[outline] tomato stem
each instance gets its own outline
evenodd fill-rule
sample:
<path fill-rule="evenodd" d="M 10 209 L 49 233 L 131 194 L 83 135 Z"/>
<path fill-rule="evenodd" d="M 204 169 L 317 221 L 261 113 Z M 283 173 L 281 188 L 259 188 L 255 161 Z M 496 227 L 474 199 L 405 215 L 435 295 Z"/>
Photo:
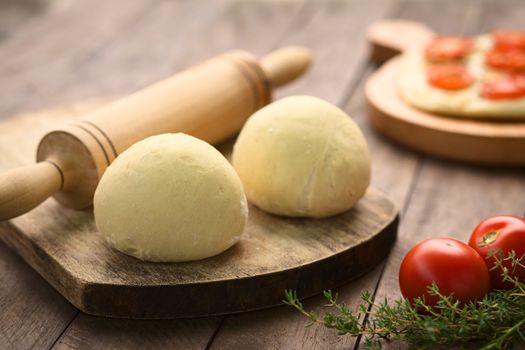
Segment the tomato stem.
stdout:
<path fill-rule="evenodd" d="M 491 230 L 483 235 L 483 236 L 480 243 L 477 245 L 480 247 L 486 246 L 491 244 L 496 241 L 499 234 L 499 230 Z"/>

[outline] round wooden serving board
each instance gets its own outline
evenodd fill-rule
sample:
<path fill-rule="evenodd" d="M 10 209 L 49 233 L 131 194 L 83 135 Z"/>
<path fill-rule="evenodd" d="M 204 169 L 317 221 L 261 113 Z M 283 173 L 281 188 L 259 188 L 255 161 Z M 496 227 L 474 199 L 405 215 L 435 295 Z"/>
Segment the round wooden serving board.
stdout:
<path fill-rule="evenodd" d="M 403 101 L 397 92 L 397 73 L 401 58 L 397 56 L 387 62 L 368 79 L 365 90 L 368 102 L 370 119 L 375 128 L 389 138 L 403 145 L 424 153 L 445 158 L 476 163 L 509 166 L 525 166 L 525 121 L 491 121 L 442 116 L 422 111 L 412 107 Z M 375 24 L 369 30 L 368 37 L 373 49 L 373 57 L 380 61 L 401 51 L 411 49 L 425 42 L 432 33 L 429 29 L 418 23 L 403 21 L 383 21 Z M 403 40 L 409 36 L 414 40 Z"/>
<path fill-rule="evenodd" d="M 147 263 L 125 255 L 108 247 L 94 225 L 92 210 L 76 211 L 62 207 L 52 198 L 27 214 L 0 224 L 0 238 L 15 251 L 77 308 L 89 314 L 113 317 L 136 318 L 169 318 L 203 316 L 240 312 L 280 305 L 286 289 L 296 289 L 301 297 L 308 297 L 342 284 L 368 271 L 386 256 L 396 238 L 398 215 L 395 205 L 381 193 L 371 188 L 352 210 L 334 217 L 320 220 L 282 218 L 267 214 L 250 205 L 249 223 L 239 244 L 216 257 L 189 263 Z M 55 121 L 78 115 L 100 105 L 95 103 L 56 109 L 13 118 L 0 122 L 0 155 L 0 171 L 33 162 L 37 142 Z M 227 154 L 232 142 L 218 147 Z"/>

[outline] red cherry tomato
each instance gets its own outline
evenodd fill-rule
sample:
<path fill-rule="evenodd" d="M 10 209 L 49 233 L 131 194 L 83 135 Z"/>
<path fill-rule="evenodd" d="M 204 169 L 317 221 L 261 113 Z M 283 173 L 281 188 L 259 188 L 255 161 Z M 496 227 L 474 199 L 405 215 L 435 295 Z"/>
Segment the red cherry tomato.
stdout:
<path fill-rule="evenodd" d="M 425 54 L 427 60 L 434 62 L 440 62 L 463 59 L 466 56 L 472 51 L 474 46 L 472 40 L 468 38 L 453 36 L 435 36 L 426 47 Z"/>
<path fill-rule="evenodd" d="M 515 30 L 497 30 L 492 33 L 492 37 L 494 42 L 494 47 L 499 50 L 520 49 L 525 50 L 525 31 Z"/>
<path fill-rule="evenodd" d="M 460 64 L 444 64 L 440 65 L 429 66 L 427 69 L 427 82 L 431 85 L 438 88 L 448 90 L 456 90 L 463 89 L 471 85 L 474 80 L 466 68 Z"/>
<path fill-rule="evenodd" d="M 489 66 L 496 69 L 514 71 L 525 71 L 525 51 L 515 49 L 513 50 L 502 51 L 498 50 L 492 50 L 487 53 L 485 59 L 485 63 Z"/>
<path fill-rule="evenodd" d="M 512 74 L 492 82 L 486 82 L 482 85 L 481 90 L 481 96 L 487 99 L 494 100 L 516 99 L 520 98 L 525 97 L 525 74 Z"/>
<path fill-rule="evenodd" d="M 516 258 L 519 258 L 525 254 L 525 219 L 513 216 L 495 216 L 482 221 L 474 230 L 469 241 L 469 245 L 475 249 L 484 260 L 490 271 L 490 278 L 492 287 L 499 289 L 506 289 L 511 288 L 513 284 L 503 280 L 501 275 L 502 270 L 498 268 L 494 269 L 495 256 L 489 256 L 489 252 L 493 252 L 500 258 L 506 258 L 511 251 L 514 250 Z M 513 269 L 510 261 L 503 261 L 503 265 L 509 269 L 509 275 L 517 278 L 521 281 L 525 281 L 525 268 L 521 267 Z M 521 262 L 525 265 L 525 260 Z"/>
<path fill-rule="evenodd" d="M 449 238 L 435 238 L 421 242 L 412 248 L 405 257 L 401 265 L 399 273 L 399 284 L 403 296 L 411 301 L 415 298 L 424 296 L 426 304 L 435 306 L 439 298 L 429 294 L 427 288 L 434 282 L 438 285 L 441 294 L 448 295 L 453 294 L 454 298 L 462 302 L 467 302 L 482 299 L 489 290 L 489 273 L 484 261 L 473 248 L 457 240 Z"/>

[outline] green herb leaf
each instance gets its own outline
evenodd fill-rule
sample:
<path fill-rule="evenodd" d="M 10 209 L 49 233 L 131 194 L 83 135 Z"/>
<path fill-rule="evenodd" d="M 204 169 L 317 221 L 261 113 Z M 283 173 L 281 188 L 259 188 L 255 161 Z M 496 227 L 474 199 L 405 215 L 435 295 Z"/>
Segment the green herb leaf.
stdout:
<path fill-rule="evenodd" d="M 517 279 L 510 276 L 508 270 L 502 265 L 504 261 L 511 261 L 513 266 L 524 266 L 525 256 L 516 259 L 515 253 L 503 258 L 496 257 L 496 268 L 501 269 L 505 280 L 510 282 L 515 286 L 508 290 L 494 290 L 482 300 L 465 304 L 461 304 L 451 296 L 442 295 L 435 283 L 429 287 L 429 293 L 440 297 L 436 307 L 431 307 L 418 297 L 412 305 L 407 299 L 394 300 L 393 304 L 385 300 L 381 303 L 376 303 L 372 294 L 366 291 L 361 294 L 362 303 L 353 310 L 346 304 L 337 302 L 337 296 L 330 291 L 325 291 L 324 296 L 328 302 L 326 306 L 328 311 L 321 315 L 316 312 L 305 310 L 295 291 L 285 291 L 285 304 L 293 307 L 310 319 L 309 325 L 317 323 L 333 329 L 342 335 L 348 335 L 364 339 L 365 346 L 370 349 L 380 349 L 384 341 L 404 341 L 413 349 L 426 349 L 438 346 L 459 346 L 463 348 L 490 349 L 511 349 L 519 343 L 525 343 L 525 284 Z M 424 314 L 417 312 L 423 310 Z"/>

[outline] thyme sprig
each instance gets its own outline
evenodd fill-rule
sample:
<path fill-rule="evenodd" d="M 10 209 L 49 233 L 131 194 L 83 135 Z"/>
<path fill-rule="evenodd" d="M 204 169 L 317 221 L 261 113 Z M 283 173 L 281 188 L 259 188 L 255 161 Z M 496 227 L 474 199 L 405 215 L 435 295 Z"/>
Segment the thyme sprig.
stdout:
<path fill-rule="evenodd" d="M 293 307 L 310 319 L 308 326 L 318 323 L 335 330 L 341 335 L 347 334 L 357 338 L 364 338 L 366 347 L 370 349 L 380 349 L 385 341 L 402 341 L 407 343 L 410 348 L 425 349 L 436 347 L 451 347 L 493 349 L 510 349 L 518 343 L 525 343 L 525 284 L 510 275 L 508 267 L 503 266 L 503 261 L 510 261 L 512 270 L 523 265 L 524 257 L 517 258 L 513 253 L 506 258 L 495 258 L 495 268 L 501 269 L 504 279 L 512 283 L 514 287 L 508 290 L 493 290 L 480 301 L 461 304 L 451 296 L 441 294 L 436 283 L 429 287 L 429 293 L 439 298 L 437 306 L 433 307 L 426 304 L 423 298 L 416 299 L 412 305 L 407 299 L 399 299 L 391 303 L 386 299 L 378 304 L 370 292 L 366 291 L 361 294 L 362 302 L 353 310 L 348 305 L 337 301 L 337 295 L 328 290 L 323 293 L 328 303 L 326 307 L 331 310 L 323 314 L 313 311 L 306 311 L 295 291 L 286 290 L 284 303 Z"/>

